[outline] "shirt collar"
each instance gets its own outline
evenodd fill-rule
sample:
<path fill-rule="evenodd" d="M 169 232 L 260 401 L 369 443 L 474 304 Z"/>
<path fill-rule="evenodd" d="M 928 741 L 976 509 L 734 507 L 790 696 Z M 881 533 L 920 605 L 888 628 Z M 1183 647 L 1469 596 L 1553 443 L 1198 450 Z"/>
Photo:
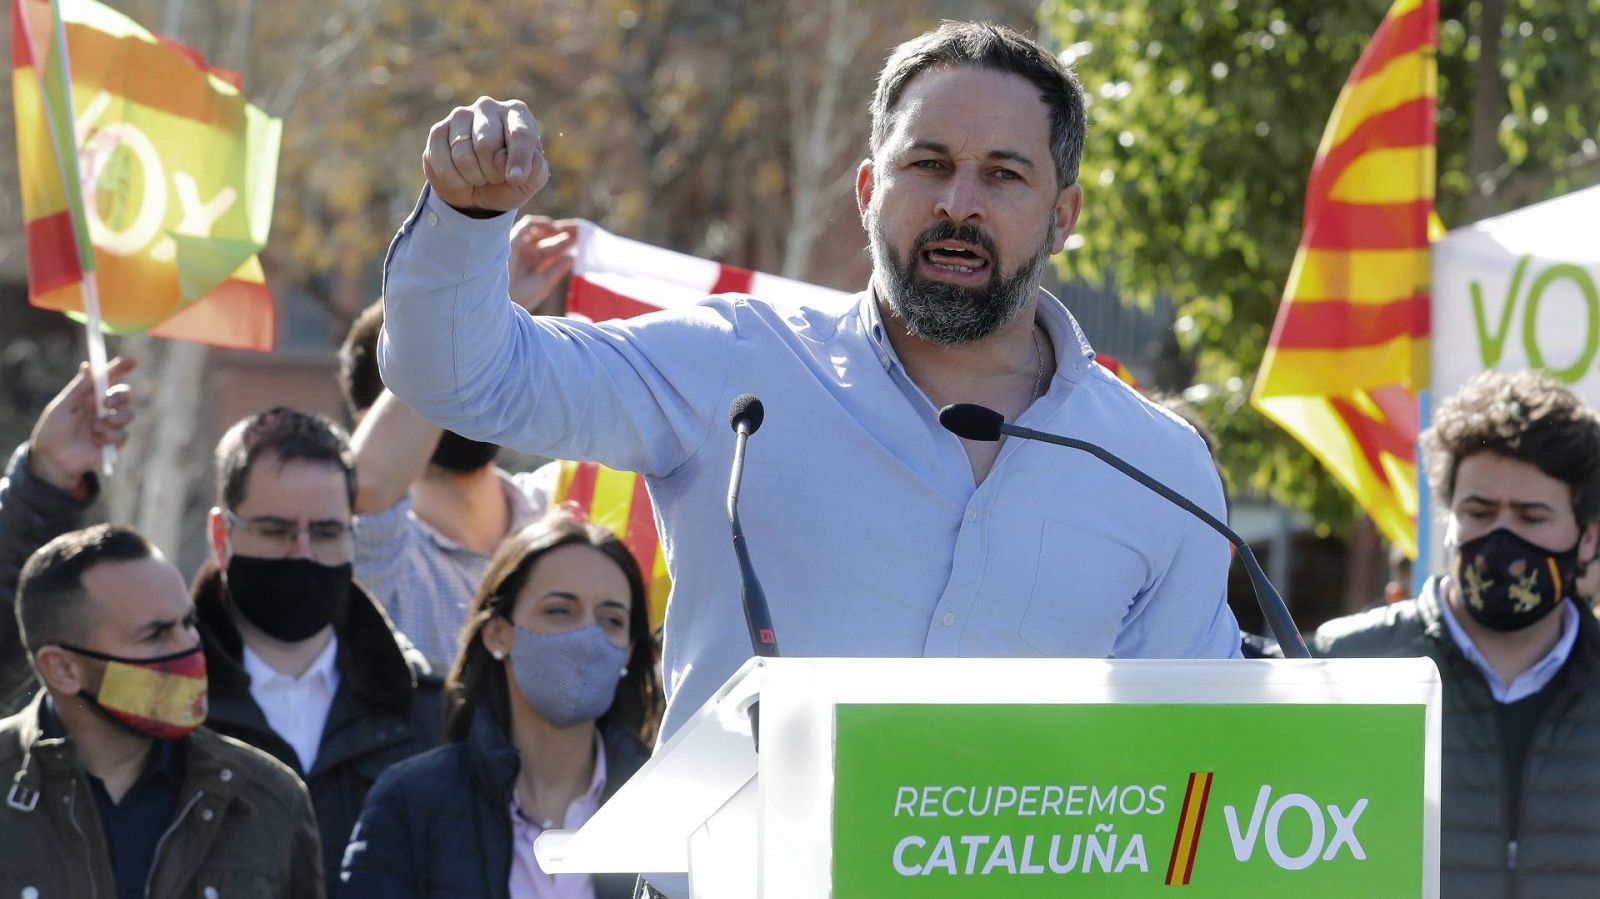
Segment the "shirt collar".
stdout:
<path fill-rule="evenodd" d="M 1047 290 L 1041 287 L 1039 300 L 1036 304 L 1036 317 L 1052 344 L 1057 361 L 1055 377 L 1063 377 L 1075 383 L 1080 380 L 1088 365 L 1093 362 L 1096 354 L 1073 316 L 1061 301 Z M 858 313 L 865 331 L 881 364 L 889 371 L 901 364 L 887 336 L 876 298 L 875 288 L 869 286 L 858 299 Z"/>
<path fill-rule="evenodd" d="M 1446 629 L 1452 641 L 1485 678 L 1495 699 L 1503 703 L 1514 702 L 1541 691 L 1560 670 L 1567 660 L 1575 644 L 1579 628 L 1578 612 L 1573 601 L 1563 601 L 1559 613 L 1561 617 L 1561 633 L 1556 643 L 1547 654 L 1508 684 L 1504 683 L 1473 642 L 1471 638 L 1456 618 L 1443 588 L 1446 582 L 1443 578 L 1432 578 L 1424 588 L 1433 590 Z"/>
<path fill-rule="evenodd" d="M 303 686 L 318 685 L 325 686 L 330 694 L 338 688 L 338 672 L 336 666 L 338 639 L 336 635 L 330 637 L 328 644 L 313 661 L 303 674 L 297 678 L 279 672 L 269 666 L 246 645 L 243 651 L 243 665 L 253 687 L 259 687 L 279 682 L 291 686 Z"/>

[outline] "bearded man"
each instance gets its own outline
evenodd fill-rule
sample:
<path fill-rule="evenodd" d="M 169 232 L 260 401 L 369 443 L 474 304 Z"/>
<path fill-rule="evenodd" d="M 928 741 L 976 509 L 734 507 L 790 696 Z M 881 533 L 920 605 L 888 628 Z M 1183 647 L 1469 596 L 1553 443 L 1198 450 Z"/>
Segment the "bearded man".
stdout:
<path fill-rule="evenodd" d="M 666 622 L 667 737 L 751 654 L 723 506 L 733 442 L 725 420 L 731 398 L 749 391 L 764 398 L 767 422 L 750 447 L 742 501 L 744 524 L 785 654 L 833 656 L 1231 657 L 1239 654 L 1238 628 L 1224 600 L 1227 545 L 1203 524 L 1092 457 L 1014 441 L 966 442 L 940 427 L 936 410 L 952 402 L 981 403 L 1024 425 L 1100 442 L 1220 517 L 1223 490 L 1205 447 L 1193 430 L 1104 372 L 1070 313 L 1039 285 L 1047 257 L 1062 250 L 1082 206 L 1077 176 L 1085 129 L 1083 92 L 1070 70 L 1030 39 L 993 25 L 948 23 L 897 48 L 880 75 L 872 106 L 870 157 L 859 165 L 855 192 L 876 267 L 867 290 L 835 308 L 780 306 L 752 296 L 722 295 L 691 308 L 598 325 L 530 315 L 507 298 L 508 237 L 515 213 L 549 178 L 533 115 L 524 103 L 481 98 L 433 125 L 422 157 L 428 185 L 390 250 L 385 272 L 384 383 L 425 418 L 465 436 L 555 457 L 588 460 L 645 475 L 655 504 L 674 586 Z"/>

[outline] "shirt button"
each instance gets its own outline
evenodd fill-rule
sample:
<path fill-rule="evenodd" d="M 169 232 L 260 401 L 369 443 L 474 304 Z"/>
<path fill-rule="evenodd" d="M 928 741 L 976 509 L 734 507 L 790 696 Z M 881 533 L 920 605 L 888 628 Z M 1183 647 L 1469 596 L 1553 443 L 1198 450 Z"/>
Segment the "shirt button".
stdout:
<path fill-rule="evenodd" d="M 439 221 L 436 213 L 430 211 L 427 215 L 427 223 L 431 226 L 437 226 Z"/>
<path fill-rule="evenodd" d="M 200 814 L 201 819 L 207 822 L 211 821 L 214 816 L 212 809 L 203 809 Z"/>
<path fill-rule="evenodd" d="M 950 612 L 945 615 L 942 620 L 945 626 L 950 626 L 954 624 L 956 617 L 953 612 Z"/>
<path fill-rule="evenodd" d="M 233 777 L 233 772 L 229 768 L 224 768 L 219 773 L 219 778 L 224 782 L 229 782 Z"/>
<path fill-rule="evenodd" d="M 20 893 L 21 899 L 38 899 L 40 894 L 38 889 L 34 886 L 30 885 L 23 888 Z"/>
<path fill-rule="evenodd" d="M 213 886 L 206 886 L 203 891 L 204 899 L 218 899 L 219 893 L 217 889 Z"/>

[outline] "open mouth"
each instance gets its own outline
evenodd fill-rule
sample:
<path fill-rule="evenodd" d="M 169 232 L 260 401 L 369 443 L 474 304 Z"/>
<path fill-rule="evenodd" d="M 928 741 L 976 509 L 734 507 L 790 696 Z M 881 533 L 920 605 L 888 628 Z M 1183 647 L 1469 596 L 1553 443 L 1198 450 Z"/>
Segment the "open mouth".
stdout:
<path fill-rule="evenodd" d="M 985 271 L 990 263 L 987 253 L 980 248 L 969 244 L 954 242 L 941 242 L 930 245 L 921 251 L 920 256 L 934 270 L 956 275 L 972 275 Z"/>

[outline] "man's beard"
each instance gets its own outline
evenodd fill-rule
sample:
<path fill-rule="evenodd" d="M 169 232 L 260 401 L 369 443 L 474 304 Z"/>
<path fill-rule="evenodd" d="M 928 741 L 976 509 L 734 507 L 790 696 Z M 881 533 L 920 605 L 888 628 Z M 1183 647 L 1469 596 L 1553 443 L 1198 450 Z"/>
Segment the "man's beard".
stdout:
<path fill-rule="evenodd" d="M 876 215 L 872 220 L 871 247 L 876 269 L 882 276 L 875 282 L 892 313 L 903 321 L 909 336 L 946 346 L 967 344 L 989 336 L 1014 319 L 1038 290 L 1045 262 L 1049 257 L 1052 222 L 1047 222 L 1044 237 L 1031 259 L 1010 277 L 1001 279 L 1002 261 L 990 237 L 975 225 L 958 225 L 947 222 L 927 228 L 916 237 L 906 260 L 897 259 Z M 988 284 L 973 288 L 923 279 L 916 270 L 919 257 L 925 246 L 942 241 L 959 241 L 983 248 L 988 255 L 992 272 Z"/>

